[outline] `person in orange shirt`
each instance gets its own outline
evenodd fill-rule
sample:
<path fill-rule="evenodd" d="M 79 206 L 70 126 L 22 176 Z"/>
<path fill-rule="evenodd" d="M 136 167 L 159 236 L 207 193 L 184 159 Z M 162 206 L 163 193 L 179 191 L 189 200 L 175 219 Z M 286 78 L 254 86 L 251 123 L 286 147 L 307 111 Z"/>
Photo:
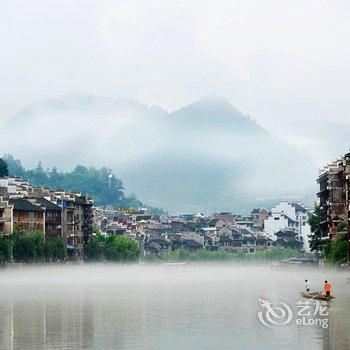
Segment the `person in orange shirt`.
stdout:
<path fill-rule="evenodd" d="M 324 289 L 326 296 L 330 297 L 330 295 L 332 287 L 330 283 L 328 283 L 327 279 L 324 284 Z"/>

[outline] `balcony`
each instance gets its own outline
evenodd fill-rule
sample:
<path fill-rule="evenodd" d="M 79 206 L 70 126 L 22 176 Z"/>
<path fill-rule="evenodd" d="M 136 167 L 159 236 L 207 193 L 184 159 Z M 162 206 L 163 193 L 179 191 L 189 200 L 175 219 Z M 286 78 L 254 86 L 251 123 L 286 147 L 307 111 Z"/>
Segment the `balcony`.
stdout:
<path fill-rule="evenodd" d="M 61 223 L 61 218 L 59 217 L 46 217 L 45 219 L 45 223 L 51 224 L 55 224 L 60 225 Z"/>
<path fill-rule="evenodd" d="M 61 236 L 62 232 L 60 228 L 56 228 L 58 229 L 46 229 L 45 232 L 45 237 L 56 237 Z"/>

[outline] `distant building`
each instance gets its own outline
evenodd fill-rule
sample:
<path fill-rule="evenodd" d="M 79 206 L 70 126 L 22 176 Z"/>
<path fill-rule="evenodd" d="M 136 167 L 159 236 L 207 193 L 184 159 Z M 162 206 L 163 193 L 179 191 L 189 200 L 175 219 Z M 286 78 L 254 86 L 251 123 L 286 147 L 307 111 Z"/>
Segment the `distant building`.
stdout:
<path fill-rule="evenodd" d="M 262 230 L 264 228 L 264 224 L 265 220 L 267 220 L 269 215 L 269 211 L 264 208 L 252 208 L 254 209 L 250 212 L 250 216 L 253 222 L 254 222 L 261 226 Z"/>
<path fill-rule="evenodd" d="M 275 233 L 276 239 L 273 243 L 274 246 L 281 246 L 285 248 L 302 249 L 303 249 L 303 242 L 299 240 L 298 234 L 295 231 L 291 230 L 286 229 L 282 230 L 279 230 L 279 231 Z"/>
<path fill-rule="evenodd" d="M 301 246 L 303 250 L 308 251 L 310 250 L 308 240 L 308 236 L 311 232 L 308 222 L 311 212 L 309 209 L 302 205 L 297 203 L 291 203 L 286 201 L 282 201 L 275 206 L 275 207 L 271 209 L 271 213 L 268 217 L 264 222 L 264 232 L 273 235 L 282 230 L 292 231 L 296 233 L 296 237 L 302 244 Z"/>
<path fill-rule="evenodd" d="M 170 237 L 171 243 L 171 248 L 173 251 L 179 249 L 183 249 L 187 250 L 191 252 L 194 252 L 200 249 L 204 248 L 204 241 L 203 237 L 197 234 L 190 232 L 182 232 L 184 233 L 174 235 Z"/>

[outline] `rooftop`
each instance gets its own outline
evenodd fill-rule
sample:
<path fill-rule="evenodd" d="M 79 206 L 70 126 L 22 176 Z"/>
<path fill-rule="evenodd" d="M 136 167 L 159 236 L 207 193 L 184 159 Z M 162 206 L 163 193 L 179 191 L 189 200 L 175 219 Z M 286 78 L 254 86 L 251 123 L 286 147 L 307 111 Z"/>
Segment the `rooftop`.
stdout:
<path fill-rule="evenodd" d="M 50 201 L 43 197 L 38 197 L 37 196 L 36 201 L 41 204 L 40 205 L 44 207 L 48 210 L 52 210 L 61 211 L 62 209 L 61 207 Z"/>
<path fill-rule="evenodd" d="M 13 205 L 15 210 L 24 211 L 28 211 L 43 212 L 44 210 L 39 206 L 32 203 L 28 200 L 23 198 L 11 198 L 13 199 L 9 199 L 9 204 Z"/>

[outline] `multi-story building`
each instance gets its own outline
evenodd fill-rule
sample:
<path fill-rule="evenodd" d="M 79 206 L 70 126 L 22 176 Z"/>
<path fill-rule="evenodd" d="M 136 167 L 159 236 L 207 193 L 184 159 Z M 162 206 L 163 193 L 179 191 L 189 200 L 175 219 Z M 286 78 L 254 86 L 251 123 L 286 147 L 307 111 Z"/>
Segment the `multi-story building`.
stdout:
<path fill-rule="evenodd" d="M 0 196 L 0 234 L 10 235 L 13 231 L 13 206 L 8 203 L 8 201 L 4 200 Z"/>
<path fill-rule="evenodd" d="M 318 199 L 321 210 L 322 220 L 320 227 L 321 233 L 322 236 L 332 238 L 339 232 L 339 225 L 341 222 L 348 223 L 349 219 L 350 187 L 350 152 L 343 157 L 337 160 L 320 170 L 320 173 L 317 181 L 319 185 Z"/>
<path fill-rule="evenodd" d="M 62 209 L 62 233 L 64 237 L 66 237 L 68 249 L 71 257 L 74 258 L 83 258 L 83 253 L 84 243 L 88 243 L 92 235 L 93 221 L 93 215 L 92 208 L 93 202 L 91 198 L 67 192 L 56 192 L 55 195 L 57 199 L 57 205 Z"/>
<path fill-rule="evenodd" d="M 268 249 L 272 247 L 272 241 L 265 233 L 261 232 L 255 232 L 242 228 L 233 227 L 229 229 L 225 229 L 219 232 L 219 250 L 223 250 L 231 252 L 236 252 L 241 251 L 249 253 L 253 253 L 257 250 Z"/>
<path fill-rule="evenodd" d="M 282 230 L 279 230 L 279 231 L 275 233 L 276 237 L 276 239 L 273 243 L 274 246 L 281 246 L 285 248 L 302 249 L 303 247 L 303 242 L 302 242 L 298 239 L 298 235 L 295 231 L 286 229 Z"/>
<path fill-rule="evenodd" d="M 93 221 L 93 200 L 89 197 L 69 192 L 55 192 L 47 188 L 40 188 L 31 186 L 27 181 L 17 178 L 6 177 L 0 179 L 0 234 L 11 234 L 16 227 L 21 230 L 36 230 L 42 232 L 45 238 L 56 237 L 60 236 L 65 238 L 70 258 L 83 258 L 84 243 L 88 243 L 92 235 Z"/>
<path fill-rule="evenodd" d="M 34 230 L 42 232 L 45 236 L 45 210 L 38 205 L 34 204 L 27 199 L 23 198 L 9 198 L 8 203 L 13 207 L 12 212 L 13 230 L 16 226 L 19 230 Z"/>
<path fill-rule="evenodd" d="M 274 235 L 278 232 L 282 230 L 287 230 L 295 232 L 297 238 L 302 244 L 302 250 L 309 251 L 309 236 L 311 232 L 310 227 L 308 223 L 310 216 L 313 213 L 308 208 L 300 204 L 296 203 L 291 203 L 286 201 L 282 201 L 275 206 L 275 207 L 271 209 L 271 213 L 268 218 L 264 222 L 264 230 L 267 234 Z"/>
<path fill-rule="evenodd" d="M 12 177 L 3 177 L 1 178 L 0 179 L 0 186 L 2 194 L 3 195 L 15 196 L 24 197 L 28 196 L 28 192 L 30 188 L 29 182 L 20 178 Z"/>
<path fill-rule="evenodd" d="M 45 211 L 45 238 L 54 237 L 62 237 L 62 210 L 60 206 L 49 200 L 43 197 L 39 197 L 35 199 L 36 203 L 40 204 L 40 205 Z"/>
<path fill-rule="evenodd" d="M 93 201 L 92 197 L 82 196 L 83 204 L 83 224 L 82 226 L 84 243 L 88 243 L 90 240 L 92 236 L 93 226 Z"/>
<path fill-rule="evenodd" d="M 264 228 L 264 223 L 267 218 L 268 220 L 269 212 L 264 208 L 253 208 L 251 212 L 250 211 L 250 216 L 253 221 L 258 224 L 263 228 Z"/>

